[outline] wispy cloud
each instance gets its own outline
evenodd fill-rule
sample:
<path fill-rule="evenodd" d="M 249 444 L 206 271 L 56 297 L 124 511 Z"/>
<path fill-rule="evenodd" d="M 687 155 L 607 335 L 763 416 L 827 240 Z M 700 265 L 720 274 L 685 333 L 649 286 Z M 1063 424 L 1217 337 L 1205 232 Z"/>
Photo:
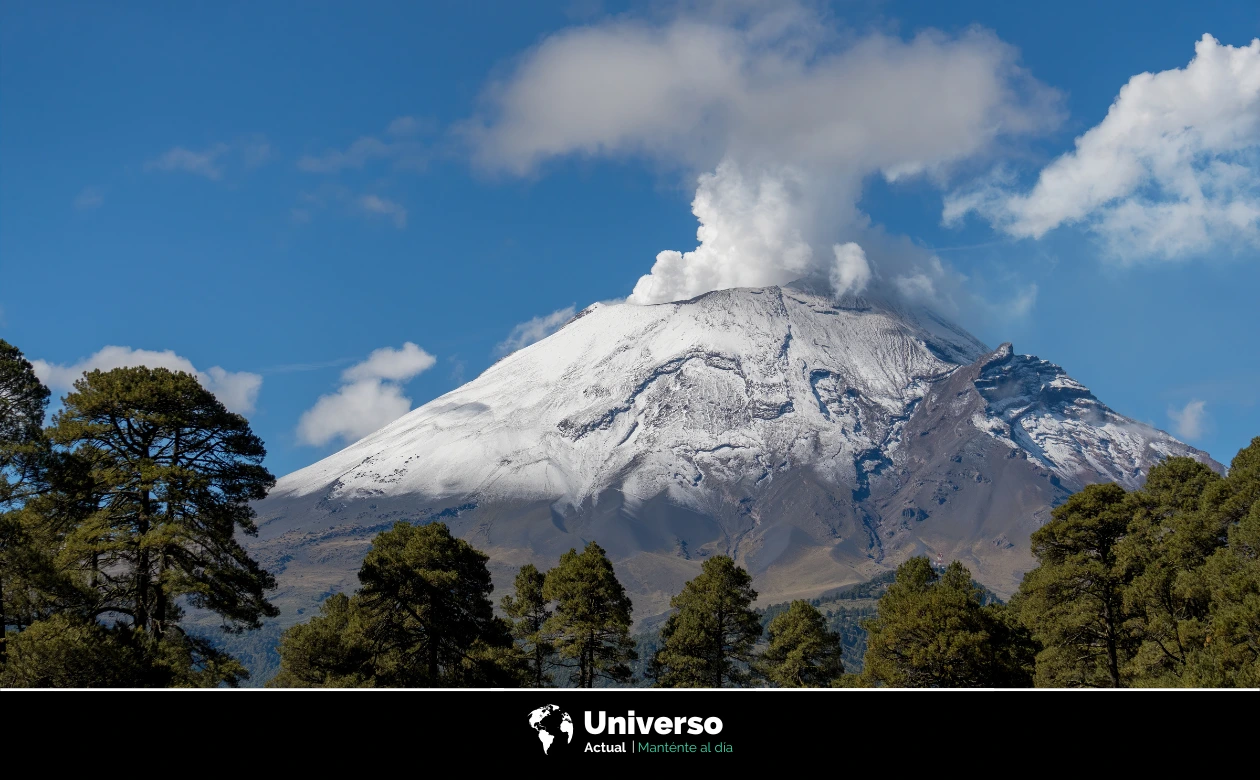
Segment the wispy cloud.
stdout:
<path fill-rule="evenodd" d="M 339 358 L 332 360 L 302 363 L 282 364 L 268 367 L 261 370 L 265 374 L 277 374 L 314 371 L 337 367 L 352 362 L 352 358 Z"/>
<path fill-rule="evenodd" d="M 1169 418 L 1174 422 L 1174 433 L 1179 437 L 1190 440 L 1197 439 L 1204 434 L 1210 422 L 1206 412 L 1206 403 L 1201 400 L 1190 400 L 1182 408 L 1170 407 L 1167 411 Z"/>
<path fill-rule="evenodd" d="M 263 135 L 255 135 L 241 142 L 239 147 L 243 162 L 246 168 L 256 168 L 270 162 L 273 157 L 273 150 L 268 140 Z"/>
<path fill-rule="evenodd" d="M 358 207 L 366 213 L 384 215 L 392 220 L 396 228 L 401 229 L 405 228 L 407 219 L 407 211 L 405 207 L 394 201 L 375 195 L 363 195 L 357 200 Z"/>
<path fill-rule="evenodd" d="M 256 168 L 269 162 L 273 156 L 273 149 L 264 135 L 255 134 L 230 143 L 218 142 L 201 149 L 194 149 L 182 146 L 175 146 L 144 164 L 144 170 L 171 173 L 188 173 L 216 181 L 222 179 L 230 162 L 247 169 Z"/>
<path fill-rule="evenodd" d="M 173 147 L 158 157 L 146 163 L 144 167 L 146 171 L 182 172 L 199 175 L 212 180 L 219 180 L 224 173 L 220 160 L 230 150 L 226 143 L 218 143 L 199 151 L 195 151 L 181 146 Z"/>
<path fill-rule="evenodd" d="M 535 317 L 514 326 L 507 338 L 496 346 L 495 353 L 502 355 L 508 354 L 545 338 L 553 333 L 574 317 L 575 313 L 575 306 L 571 305 L 546 315 Z"/>
<path fill-rule="evenodd" d="M 98 188 L 92 187 L 84 187 L 75 198 L 73 202 L 74 209 L 83 210 L 92 210 L 100 207 L 104 201 L 103 193 Z"/>
<path fill-rule="evenodd" d="M 311 173 L 333 174 L 348 170 L 358 170 L 375 161 L 391 161 L 396 167 L 418 169 L 424 166 L 426 159 L 425 147 L 416 137 L 426 129 L 427 123 L 414 117 L 404 116 L 391 121 L 385 131 L 385 139 L 375 136 L 361 136 L 344 149 L 329 148 L 318 154 L 302 156 L 296 164 L 300 170 Z"/>

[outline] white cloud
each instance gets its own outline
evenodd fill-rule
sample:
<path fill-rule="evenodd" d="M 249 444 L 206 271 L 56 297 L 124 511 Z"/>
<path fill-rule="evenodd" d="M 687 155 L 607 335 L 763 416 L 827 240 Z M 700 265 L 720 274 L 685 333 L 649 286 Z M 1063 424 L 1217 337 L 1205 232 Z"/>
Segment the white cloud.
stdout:
<path fill-rule="evenodd" d="M 230 372 L 218 366 L 211 367 L 204 372 L 196 369 L 192 362 L 171 350 L 157 351 L 110 345 L 74 364 L 56 364 L 41 360 L 31 361 L 36 374 L 49 388 L 59 391 L 68 391 L 85 372 L 95 370 L 108 371 L 116 368 L 141 366 L 181 371 L 194 375 L 205 388 L 213 393 L 229 410 L 243 414 L 252 413 L 263 380 L 260 375 L 247 372 Z"/>
<path fill-rule="evenodd" d="M 373 214 L 378 214 L 389 217 L 397 229 L 402 229 L 406 227 L 407 211 L 405 207 L 394 201 L 374 195 L 363 195 L 357 199 L 357 205 L 362 211 Z"/>
<path fill-rule="evenodd" d="M 1208 34 L 1195 44 L 1195 56 L 1185 68 L 1136 75 L 1122 88 L 1103 121 L 1076 139 L 1074 150 L 1057 158 L 1042 170 L 1035 185 L 1027 194 L 1016 191 L 1006 172 L 948 197 L 943 215 L 946 224 L 955 222 L 974 210 L 1012 236 L 1037 238 L 1062 225 L 1079 223 L 1098 236 L 1111 254 L 1123 261 L 1148 258 L 1175 259 L 1203 253 L 1219 244 L 1260 244 L 1260 38 L 1245 47 L 1224 46 Z"/>
<path fill-rule="evenodd" d="M 103 194 L 98 188 L 92 187 L 84 187 L 75 198 L 73 202 L 74 207 L 79 210 L 91 210 L 100 207 L 103 203 Z"/>
<path fill-rule="evenodd" d="M 1205 407 L 1205 401 L 1199 400 L 1191 400 L 1180 409 L 1171 406 L 1167 411 L 1169 418 L 1174 422 L 1174 433 L 1181 438 L 1190 440 L 1197 439 L 1204 433 L 1209 423 Z"/>
<path fill-rule="evenodd" d="M 221 159 L 231 148 L 225 143 L 217 143 L 200 151 L 195 151 L 179 146 L 173 148 L 145 164 L 145 170 L 155 170 L 165 172 L 184 172 L 202 176 L 214 180 L 221 179 L 223 172 Z"/>
<path fill-rule="evenodd" d="M 343 381 L 352 382 L 368 379 L 380 379 L 394 381 L 406 381 L 432 367 L 435 362 L 435 357 L 411 342 L 405 342 L 401 349 L 386 347 L 374 350 L 365 361 L 350 367 L 342 373 Z"/>
<path fill-rule="evenodd" d="M 721 287 L 784 283 L 810 270 L 828 274 L 835 262 L 834 246 L 856 241 L 866 253 L 872 280 L 880 278 L 882 259 L 861 239 L 870 226 L 856 206 L 866 177 L 881 173 L 891 180 L 926 174 L 941 176 L 953 164 L 988 153 L 1004 138 L 1044 131 L 1058 123 L 1057 94 L 1032 79 L 1018 65 L 1016 51 L 988 32 L 973 30 L 954 36 L 930 30 L 907 40 L 879 34 L 856 36 L 840 33 L 802 4 L 775 4 L 707 15 L 687 12 L 657 24 L 625 18 L 566 30 L 548 37 L 521 58 L 507 78 L 487 88 L 483 113 L 462 127 L 478 165 L 524 176 L 551 159 L 568 156 L 644 157 L 700 175 L 692 208 L 700 222 L 696 249 L 659 253 L 651 272 L 637 283 L 629 300 L 639 303 L 679 300 Z"/>
<path fill-rule="evenodd" d="M 401 349 L 383 348 L 373 351 L 366 360 L 348 368 L 342 374 L 343 385 L 334 393 L 321 396 L 313 407 L 302 414 L 297 429 L 298 440 L 307 445 L 323 446 L 338 438 L 348 442 L 357 440 L 407 413 L 411 408 L 411 399 L 403 395 L 402 384 L 432 367 L 436 361 L 434 357 L 413 343 L 407 341 Z"/>
<path fill-rule="evenodd" d="M 395 140 L 383 140 L 374 136 L 361 136 L 344 149 L 328 149 L 317 155 L 305 155 L 298 160 L 297 166 L 300 170 L 311 173 L 332 174 L 351 169 L 360 170 L 373 161 L 391 160 L 398 168 L 422 168 L 426 160 L 424 148 L 414 137 L 422 131 L 424 125 L 414 117 L 405 116 L 391 120 L 385 132 Z"/>
<path fill-rule="evenodd" d="M 324 446 L 338 437 L 347 442 L 353 442 L 375 431 L 411 410 L 411 400 L 403 395 L 399 385 L 378 380 L 366 380 L 343 386 L 336 393 L 321 396 L 313 407 L 301 415 L 297 432 L 302 443 L 314 446 Z"/>
<path fill-rule="evenodd" d="M 515 325 L 506 339 L 496 346 L 496 354 L 508 354 L 541 340 L 552 334 L 575 316 L 575 306 L 571 305 L 546 315 L 532 318 L 525 322 Z"/>

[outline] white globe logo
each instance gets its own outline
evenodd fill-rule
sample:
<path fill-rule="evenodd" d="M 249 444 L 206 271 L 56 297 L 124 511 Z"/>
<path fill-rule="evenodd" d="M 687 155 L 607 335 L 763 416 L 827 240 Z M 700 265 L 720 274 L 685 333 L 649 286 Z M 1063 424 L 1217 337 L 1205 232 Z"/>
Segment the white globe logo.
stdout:
<path fill-rule="evenodd" d="M 574 730 L 573 722 L 568 713 L 562 711 L 555 704 L 549 704 L 532 711 L 529 715 L 529 724 L 536 731 L 541 742 L 545 754 L 549 754 L 549 750 L 559 733 L 567 734 L 567 743 L 572 741 Z"/>

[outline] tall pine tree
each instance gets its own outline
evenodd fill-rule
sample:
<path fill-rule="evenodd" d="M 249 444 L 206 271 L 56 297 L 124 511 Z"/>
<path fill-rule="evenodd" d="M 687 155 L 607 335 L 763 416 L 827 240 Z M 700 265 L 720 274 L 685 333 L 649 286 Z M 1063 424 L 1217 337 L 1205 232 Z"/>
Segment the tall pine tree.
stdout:
<path fill-rule="evenodd" d="M 1201 510 L 1203 494 L 1221 481 L 1221 477 L 1201 463 L 1190 458 L 1169 458 L 1152 468 L 1142 489 L 1128 495 L 1128 525 L 1124 539 L 1117 544 L 1117 555 L 1129 579 L 1124 596 L 1125 612 L 1131 615 L 1127 626 L 1140 636 L 1140 643 L 1122 673 L 1133 685 L 1178 686 L 1188 665 L 1200 654 L 1206 642 L 1211 594 L 1199 570 L 1213 553 L 1225 544 L 1225 530 L 1214 513 Z"/>
<path fill-rule="evenodd" d="M 1031 641 L 1005 611 L 995 605 L 983 606 L 982 590 L 975 585 L 967 568 L 955 560 L 939 575 L 925 557 L 914 557 L 897 568 L 895 580 L 878 603 L 878 617 L 863 623 L 868 632 L 863 674 L 866 680 L 901 687 L 1021 687 L 1031 685 Z"/>
<path fill-rule="evenodd" d="M 1211 594 L 1204 658 L 1195 667 L 1188 683 L 1198 685 L 1260 687 L 1260 436 L 1233 458 L 1227 478 L 1206 488 L 1201 510 L 1212 515 L 1225 537 L 1226 545 L 1213 553 L 1202 568 L 1202 584 Z"/>
<path fill-rule="evenodd" d="M 1026 574 L 1020 588 L 1021 619 L 1044 648 L 1036 657 L 1037 684 L 1058 687 L 1120 687 L 1126 683 L 1122 672 L 1141 641 L 1130 621 L 1135 616 L 1125 597 L 1131 575 L 1119 556 L 1119 543 L 1125 536 L 1133 507 L 1124 489 L 1114 484 L 1094 484 L 1088 486 L 1052 511 L 1052 520 L 1032 534 L 1031 547 L 1039 566 Z"/>
<path fill-rule="evenodd" d="M 638 658 L 630 635 L 632 604 L 603 549 L 592 540 L 580 554 L 574 548 L 563 554 L 557 566 L 546 573 L 543 591 L 544 599 L 556 602 L 555 613 L 544 623 L 544 630 L 555 638 L 555 649 L 564 664 L 577 671 L 577 687 L 592 688 L 600 680 L 627 682 L 633 677 L 628 662 Z"/>
<path fill-rule="evenodd" d="M 843 650 L 840 636 L 827 628 L 824 617 L 818 609 L 805 600 L 792 601 L 787 610 L 776 616 L 767 627 L 768 645 L 758 664 L 758 670 L 769 681 L 781 687 L 826 687 L 838 682 L 844 671 L 841 655 Z"/>
<path fill-rule="evenodd" d="M 749 573 L 725 555 L 706 559 L 699 575 L 685 584 L 683 590 L 671 600 L 671 606 L 677 611 L 670 615 L 662 630 L 663 647 L 655 654 L 651 667 L 659 685 L 666 687 L 720 687 L 745 684 L 750 678 L 749 665 L 753 660 L 753 647 L 762 633 L 760 620 L 750 606 L 757 598 Z"/>
<path fill-rule="evenodd" d="M 500 603 L 504 613 L 512 622 L 512 634 L 524 658 L 528 683 L 532 687 L 545 687 L 553 681 L 549 670 L 554 662 L 555 647 L 545 628 L 547 621 L 553 614 L 543 594 L 546 576 L 532 564 L 526 564 L 519 571 L 515 579 L 515 595 L 506 595 Z"/>
<path fill-rule="evenodd" d="M 452 534 L 443 522 L 417 526 L 401 521 L 377 536 L 359 571 L 362 586 L 354 604 L 361 613 L 363 638 L 371 649 L 374 684 L 391 687 L 430 687 L 475 685 L 512 685 L 517 681 L 506 651 L 512 646 L 508 624 L 493 614 L 491 577 L 487 567 L 488 556 Z"/>
<path fill-rule="evenodd" d="M 156 666 L 169 669 L 169 682 L 187 684 L 234 682 L 245 674 L 242 667 L 228 663 L 208 642 L 186 634 L 179 627 L 184 605 L 217 613 L 228 631 L 257 628 L 263 618 L 278 614 L 263 594 L 276 583 L 240 545 L 236 533 L 256 534 L 250 502 L 263 498 L 275 480 L 261 464 L 266 450 L 243 416 L 230 412 L 189 373 L 136 367 L 90 372 L 77 382 L 47 433 L 54 444 L 80 464 L 88 477 L 91 503 L 61 541 L 60 558 L 76 562 L 80 580 L 92 595 L 85 617 L 137 630 Z"/>

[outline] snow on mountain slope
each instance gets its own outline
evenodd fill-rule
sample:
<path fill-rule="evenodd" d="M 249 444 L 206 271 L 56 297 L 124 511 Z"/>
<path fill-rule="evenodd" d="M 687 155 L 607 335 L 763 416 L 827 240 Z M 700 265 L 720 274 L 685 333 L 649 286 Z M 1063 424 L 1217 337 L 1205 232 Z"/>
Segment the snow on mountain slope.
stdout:
<path fill-rule="evenodd" d="M 1171 436 L 1148 425 L 1125 418 L 1098 401 L 1087 388 L 1067 375 L 1061 367 L 1029 355 L 1014 355 L 1010 344 L 1003 344 L 987 362 L 975 386 L 987 402 L 984 414 L 975 416 L 974 424 L 1013 448 L 1021 448 L 1071 484 L 1073 490 L 1098 480 L 1114 481 L 1129 489 L 1141 486 L 1148 466 L 1165 457 L 1198 453 Z"/>
<path fill-rule="evenodd" d="M 947 340 L 871 301 L 851 298 L 838 304 L 791 288 L 716 291 L 688 302 L 650 306 L 621 305 L 589 307 L 554 335 L 503 359 L 474 381 L 422 407 L 325 460 L 282 479 L 275 490 L 278 495 L 303 495 L 335 485 L 332 495 L 350 497 L 418 493 L 434 497 L 476 494 L 491 498 L 545 498 L 579 505 L 614 484 L 644 499 L 667 489 L 678 501 L 695 503 L 706 472 L 728 481 L 768 479 L 782 465 L 807 462 L 825 469 L 851 471 L 858 452 L 895 445 L 895 420 L 907 413 L 929 382 L 956 368 L 938 354 L 976 359 L 986 348 L 965 334 Z"/>
<path fill-rule="evenodd" d="M 1091 482 L 1112 480 L 1133 488 L 1162 456 L 1190 455 L 1219 468 L 1210 458 L 1160 431 L 1118 415 L 1055 365 L 1002 346 L 992 352 L 964 331 L 937 316 L 870 295 L 833 300 L 807 282 L 791 286 L 717 291 L 689 301 L 649 306 L 597 305 L 586 309 L 556 333 L 501 360 L 477 378 L 308 468 L 287 475 L 258 507 L 260 534 L 244 541 L 280 582 L 281 622 L 294 622 L 331 592 L 355 588 L 356 571 L 375 534 L 400 520 L 416 523 L 440 520 L 491 556 L 491 571 L 502 588 L 526 561 L 547 569 L 565 550 L 596 540 L 608 551 L 641 619 L 655 619 L 706 557 L 725 553 L 749 569 L 765 602 L 810 596 L 879 574 L 917 553 L 957 558 L 998 594 L 1010 594 L 1031 564 L 1027 537 L 1069 493 Z"/>

